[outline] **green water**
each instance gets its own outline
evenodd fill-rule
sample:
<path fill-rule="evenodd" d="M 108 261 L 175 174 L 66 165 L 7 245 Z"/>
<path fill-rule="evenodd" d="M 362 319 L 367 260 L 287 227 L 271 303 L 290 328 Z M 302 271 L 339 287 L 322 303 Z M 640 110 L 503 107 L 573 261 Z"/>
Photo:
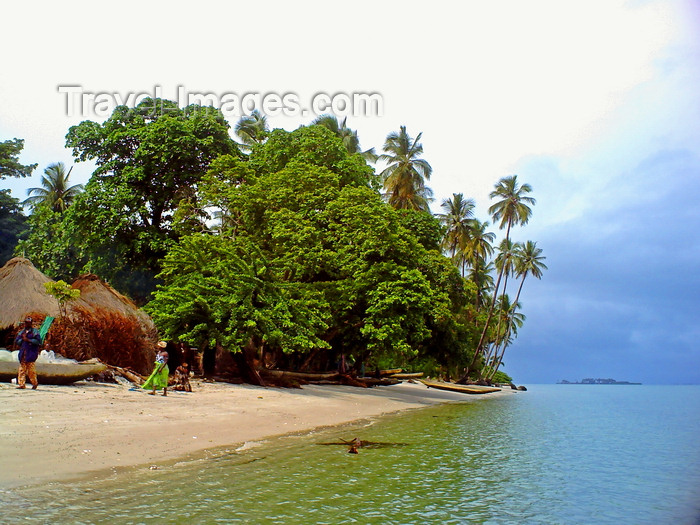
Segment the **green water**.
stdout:
<path fill-rule="evenodd" d="M 537 386 L 517 395 L 410 411 L 401 414 L 311 434 L 290 436 L 236 449 L 222 449 L 150 470 L 145 466 L 84 481 L 57 483 L 0 492 L 0 522 L 9 523 L 26 520 L 41 523 L 476 523 L 563 523 L 696 524 L 700 515 L 700 387 L 572 386 Z M 359 455 L 349 454 L 345 446 L 323 444 L 356 438 L 383 444 L 360 449 Z"/>

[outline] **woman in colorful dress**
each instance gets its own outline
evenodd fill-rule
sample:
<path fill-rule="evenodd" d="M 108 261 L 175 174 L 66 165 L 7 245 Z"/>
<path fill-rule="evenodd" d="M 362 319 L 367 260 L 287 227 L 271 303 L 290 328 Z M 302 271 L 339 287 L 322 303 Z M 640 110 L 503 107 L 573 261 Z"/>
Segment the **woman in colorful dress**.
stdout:
<path fill-rule="evenodd" d="M 163 396 L 167 396 L 167 392 L 169 369 L 167 364 L 169 355 L 167 351 L 164 350 L 167 345 L 166 341 L 161 341 L 156 344 L 160 349 L 157 353 L 153 371 L 146 381 L 142 386 L 143 389 L 152 389 L 151 395 L 155 395 L 156 390 L 162 388 L 163 390 Z"/>

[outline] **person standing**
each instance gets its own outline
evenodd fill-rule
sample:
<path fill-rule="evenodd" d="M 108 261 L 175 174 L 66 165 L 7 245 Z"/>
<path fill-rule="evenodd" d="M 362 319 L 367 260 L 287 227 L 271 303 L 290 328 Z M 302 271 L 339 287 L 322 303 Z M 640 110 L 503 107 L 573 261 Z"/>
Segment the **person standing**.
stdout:
<path fill-rule="evenodd" d="M 156 390 L 162 388 L 163 390 L 163 396 L 167 396 L 167 392 L 169 369 L 167 364 L 169 355 L 165 349 L 167 345 L 166 341 L 161 341 L 157 343 L 159 349 L 156 355 L 155 365 L 153 371 L 146 381 L 142 386 L 143 389 L 152 389 L 151 395 L 155 395 Z"/>
<path fill-rule="evenodd" d="M 26 376 L 28 376 L 32 385 L 32 389 L 37 389 L 38 385 L 38 381 L 36 373 L 35 364 L 39 354 L 39 349 L 42 341 L 39 331 L 33 327 L 33 319 L 30 317 L 26 317 L 24 323 L 24 327 L 17 335 L 15 339 L 15 343 L 19 348 L 19 368 L 17 381 L 18 383 L 18 389 L 25 389 Z"/>

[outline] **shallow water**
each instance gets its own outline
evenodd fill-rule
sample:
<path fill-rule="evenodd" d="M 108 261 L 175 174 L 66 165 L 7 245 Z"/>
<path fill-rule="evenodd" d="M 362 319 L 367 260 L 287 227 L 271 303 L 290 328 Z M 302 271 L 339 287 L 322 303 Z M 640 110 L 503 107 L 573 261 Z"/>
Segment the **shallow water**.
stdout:
<path fill-rule="evenodd" d="M 41 523 L 291 523 L 562 523 L 697 524 L 700 514 L 700 386 L 630 386 L 546 385 L 510 396 L 415 410 L 369 422 L 209 452 L 199 457 L 164 465 L 153 471 L 146 466 L 84 481 L 48 484 L 0 493 L 0 522 L 11 523 L 25 519 Z M 358 454 L 347 454 L 348 446 L 325 444 L 356 438 L 385 445 L 361 448 Z"/>

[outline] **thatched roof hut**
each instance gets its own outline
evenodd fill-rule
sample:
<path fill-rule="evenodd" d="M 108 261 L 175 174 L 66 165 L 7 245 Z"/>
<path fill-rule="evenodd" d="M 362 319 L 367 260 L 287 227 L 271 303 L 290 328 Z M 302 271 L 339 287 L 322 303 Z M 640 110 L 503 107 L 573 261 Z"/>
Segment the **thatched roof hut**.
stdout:
<path fill-rule="evenodd" d="M 56 300 L 46 293 L 44 283 L 53 281 L 51 279 L 36 269 L 27 258 L 17 257 L 8 261 L 0 270 L 0 331 L 11 327 L 20 326 L 27 315 L 39 313 L 45 316 L 49 315 L 55 317 L 59 314 L 58 304 Z"/>
<path fill-rule="evenodd" d="M 35 268 L 28 259 L 18 257 L 10 260 L 0 270 L 0 346 L 12 344 L 15 332 L 28 314 L 34 316 L 36 328 L 46 316 L 56 317 L 43 346 L 52 349 L 70 358 L 81 360 L 96 357 L 109 364 L 132 368 L 143 374 L 150 369 L 154 345 L 157 340 L 157 331 L 153 322 L 147 314 L 136 307 L 132 302 L 94 275 L 84 275 L 72 285 L 81 291 L 81 297 L 66 304 L 67 316 L 59 319 L 58 301 L 46 293 L 44 283 L 53 281 Z"/>
<path fill-rule="evenodd" d="M 94 274 L 83 274 L 71 286 L 81 291 L 80 299 L 86 303 L 92 312 L 108 312 L 135 319 L 142 328 L 145 337 L 155 342 L 157 341 L 157 330 L 151 318 L 144 311 L 140 309 L 128 298 L 118 292 L 107 283 Z"/>

